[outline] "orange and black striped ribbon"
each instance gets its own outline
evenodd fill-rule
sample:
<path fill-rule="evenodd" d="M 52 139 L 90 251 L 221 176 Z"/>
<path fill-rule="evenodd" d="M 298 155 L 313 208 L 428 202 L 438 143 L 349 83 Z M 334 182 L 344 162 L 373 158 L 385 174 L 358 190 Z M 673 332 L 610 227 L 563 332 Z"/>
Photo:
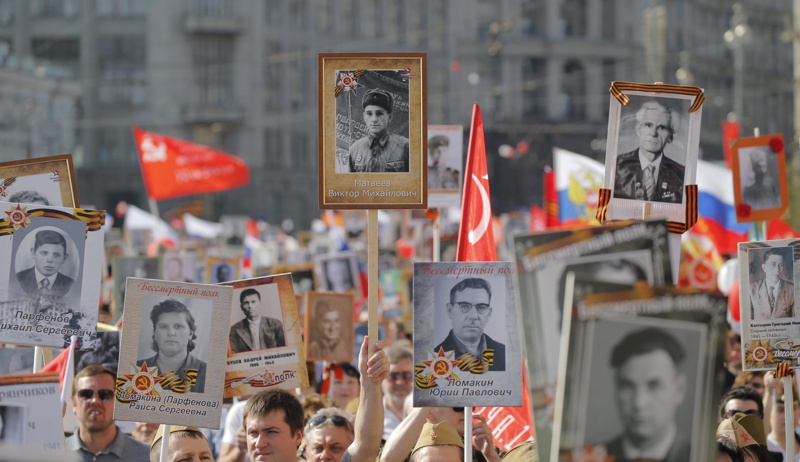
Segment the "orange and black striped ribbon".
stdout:
<path fill-rule="evenodd" d="M 34 209 L 27 212 L 28 216 L 33 217 L 45 217 L 69 220 L 77 220 L 84 221 L 87 225 L 87 231 L 99 231 L 105 223 L 105 211 L 89 210 L 78 208 L 74 208 L 72 214 L 60 210 L 44 208 L 45 209 Z M 14 228 L 9 219 L 0 221 L 0 236 L 13 234 Z"/>
<path fill-rule="evenodd" d="M 473 355 L 469 353 L 465 353 L 456 359 L 458 369 L 465 372 L 469 372 L 473 374 L 483 374 L 487 372 L 493 363 L 494 357 L 494 349 L 487 349 L 482 351 L 482 359 L 478 359 Z M 428 367 L 424 364 L 415 364 L 415 384 L 418 389 L 428 389 L 437 387 L 436 379 L 431 371 L 424 375 L 424 370 Z"/>
<path fill-rule="evenodd" d="M 676 94 L 694 96 L 695 98 L 688 112 L 692 113 L 698 110 L 704 101 L 705 97 L 702 89 L 694 86 L 687 86 L 664 84 L 647 84 L 628 82 L 614 81 L 610 88 L 610 92 L 620 104 L 624 106 L 628 104 L 631 99 L 624 93 L 627 91 L 653 92 L 657 93 Z"/>
<path fill-rule="evenodd" d="M 345 88 L 341 85 L 336 85 L 335 89 L 334 90 L 334 95 L 335 97 L 339 96 L 344 89 Z M 354 78 L 357 79 L 361 77 L 366 71 L 366 69 L 360 69 L 355 71 L 354 72 Z"/>
<path fill-rule="evenodd" d="M 685 223 L 669 221 L 667 223 L 669 232 L 677 234 L 681 234 L 689 230 L 698 221 L 698 190 L 697 185 L 685 185 L 685 192 L 686 201 L 685 210 Z M 596 213 L 596 220 L 602 224 L 606 222 L 606 216 L 608 207 L 611 197 L 611 190 L 602 188 L 599 191 L 598 205 Z"/>
<path fill-rule="evenodd" d="M 159 383 L 164 390 L 170 390 L 176 393 L 187 393 L 196 383 L 198 373 L 198 369 L 187 369 L 185 380 L 173 371 L 169 371 L 159 377 L 161 378 Z M 120 392 L 125 391 L 124 386 L 129 380 L 123 376 L 118 376 L 116 382 L 117 395 L 116 400 L 121 403 L 129 403 L 131 400 L 120 398 Z"/>

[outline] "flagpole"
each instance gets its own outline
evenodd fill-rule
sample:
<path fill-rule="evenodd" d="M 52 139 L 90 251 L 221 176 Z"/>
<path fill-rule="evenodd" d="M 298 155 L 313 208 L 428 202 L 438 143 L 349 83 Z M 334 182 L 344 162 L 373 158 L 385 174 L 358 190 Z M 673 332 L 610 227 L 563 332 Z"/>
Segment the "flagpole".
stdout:
<path fill-rule="evenodd" d="M 166 424 L 162 424 L 162 428 L 163 428 L 161 444 L 160 458 L 160 462 L 168 462 L 168 453 L 170 437 L 171 429 L 171 425 Z"/>
<path fill-rule="evenodd" d="M 440 232 L 439 209 L 433 209 L 434 213 L 433 225 L 432 248 L 432 262 L 440 262 Z"/>
<path fill-rule="evenodd" d="M 374 349 L 372 345 L 378 340 L 378 330 L 379 316 L 377 303 L 378 303 L 378 220 L 378 209 L 370 209 L 367 211 L 368 219 L 368 303 L 368 334 L 370 341 L 369 350 L 370 356 Z"/>
<path fill-rule="evenodd" d="M 60 396 L 62 408 L 67 401 L 67 395 L 69 397 L 68 388 L 71 388 L 71 384 L 67 384 L 66 381 L 70 370 L 74 369 L 74 357 L 77 340 L 77 335 L 72 335 L 67 359 L 65 372 L 64 377 L 64 382 L 62 386 L 61 392 L 61 396 Z"/>
<path fill-rule="evenodd" d="M 157 202 L 156 200 L 150 197 L 148 197 L 148 201 L 150 212 L 153 215 L 158 218 L 160 218 Z"/>

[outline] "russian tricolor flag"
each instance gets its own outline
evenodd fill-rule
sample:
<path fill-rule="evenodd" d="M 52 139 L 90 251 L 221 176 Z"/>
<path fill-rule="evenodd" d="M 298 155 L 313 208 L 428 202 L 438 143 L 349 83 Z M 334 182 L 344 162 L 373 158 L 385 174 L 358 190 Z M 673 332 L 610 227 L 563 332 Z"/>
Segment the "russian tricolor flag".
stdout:
<path fill-rule="evenodd" d="M 595 217 L 598 201 L 599 189 L 603 186 L 604 176 L 604 165 L 583 155 L 572 152 L 559 148 L 553 148 L 554 162 L 555 184 L 558 197 L 558 214 L 561 225 L 575 225 L 598 224 Z"/>
<path fill-rule="evenodd" d="M 728 168 L 700 160 L 697 160 L 696 180 L 698 187 L 698 210 L 700 218 L 693 228 L 694 232 L 705 234 L 715 241 L 718 251 L 723 255 L 737 253 L 737 244 L 748 240 L 747 234 L 750 224 L 746 223 L 737 223 L 734 202 L 732 173 Z"/>

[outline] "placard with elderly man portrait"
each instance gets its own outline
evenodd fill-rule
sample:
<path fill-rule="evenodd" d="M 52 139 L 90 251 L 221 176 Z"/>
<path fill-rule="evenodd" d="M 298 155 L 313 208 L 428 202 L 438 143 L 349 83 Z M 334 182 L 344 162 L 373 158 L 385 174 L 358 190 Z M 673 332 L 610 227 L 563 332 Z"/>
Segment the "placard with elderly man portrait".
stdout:
<path fill-rule="evenodd" d="M 190 424 L 213 428 L 219 425 L 223 388 L 225 353 L 228 335 L 227 329 L 233 289 L 229 287 L 135 278 L 127 278 L 125 305 L 125 328 L 122 332 L 115 400 L 115 419 L 178 425 Z"/>
<path fill-rule="evenodd" d="M 521 354 L 510 262 L 453 263 L 414 263 L 414 357 L 415 369 L 414 406 L 521 406 Z"/>
<path fill-rule="evenodd" d="M 665 218 L 671 221 L 684 222 L 687 200 L 685 186 L 694 184 L 699 142 L 699 134 L 701 111 L 702 91 L 691 87 L 633 84 L 625 82 L 613 82 L 609 118 L 605 183 L 604 187 L 607 193 L 601 195 L 601 207 L 607 203 L 607 219 L 642 218 Z"/>
<path fill-rule="evenodd" d="M 781 218 L 789 204 L 788 184 L 784 141 L 781 133 L 761 136 L 737 138 L 731 148 L 731 158 L 734 188 L 734 200 L 737 222 L 767 221 Z"/>

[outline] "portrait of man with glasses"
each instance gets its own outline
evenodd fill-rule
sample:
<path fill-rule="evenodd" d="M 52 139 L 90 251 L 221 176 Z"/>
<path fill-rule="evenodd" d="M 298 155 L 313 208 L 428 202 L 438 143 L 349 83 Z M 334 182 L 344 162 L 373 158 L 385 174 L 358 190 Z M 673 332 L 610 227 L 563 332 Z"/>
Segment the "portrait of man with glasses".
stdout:
<path fill-rule="evenodd" d="M 505 371 L 505 345 L 489 337 L 484 331 L 492 315 L 492 286 L 489 281 L 481 278 L 466 278 L 458 281 L 450 290 L 447 306 L 447 316 L 451 322 L 451 328 L 445 338 L 434 349 L 437 353 L 441 347 L 445 352 L 454 351 L 456 359 L 469 359 L 474 365 L 470 370 L 474 373 L 482 373 L 490 371 Z"/>

